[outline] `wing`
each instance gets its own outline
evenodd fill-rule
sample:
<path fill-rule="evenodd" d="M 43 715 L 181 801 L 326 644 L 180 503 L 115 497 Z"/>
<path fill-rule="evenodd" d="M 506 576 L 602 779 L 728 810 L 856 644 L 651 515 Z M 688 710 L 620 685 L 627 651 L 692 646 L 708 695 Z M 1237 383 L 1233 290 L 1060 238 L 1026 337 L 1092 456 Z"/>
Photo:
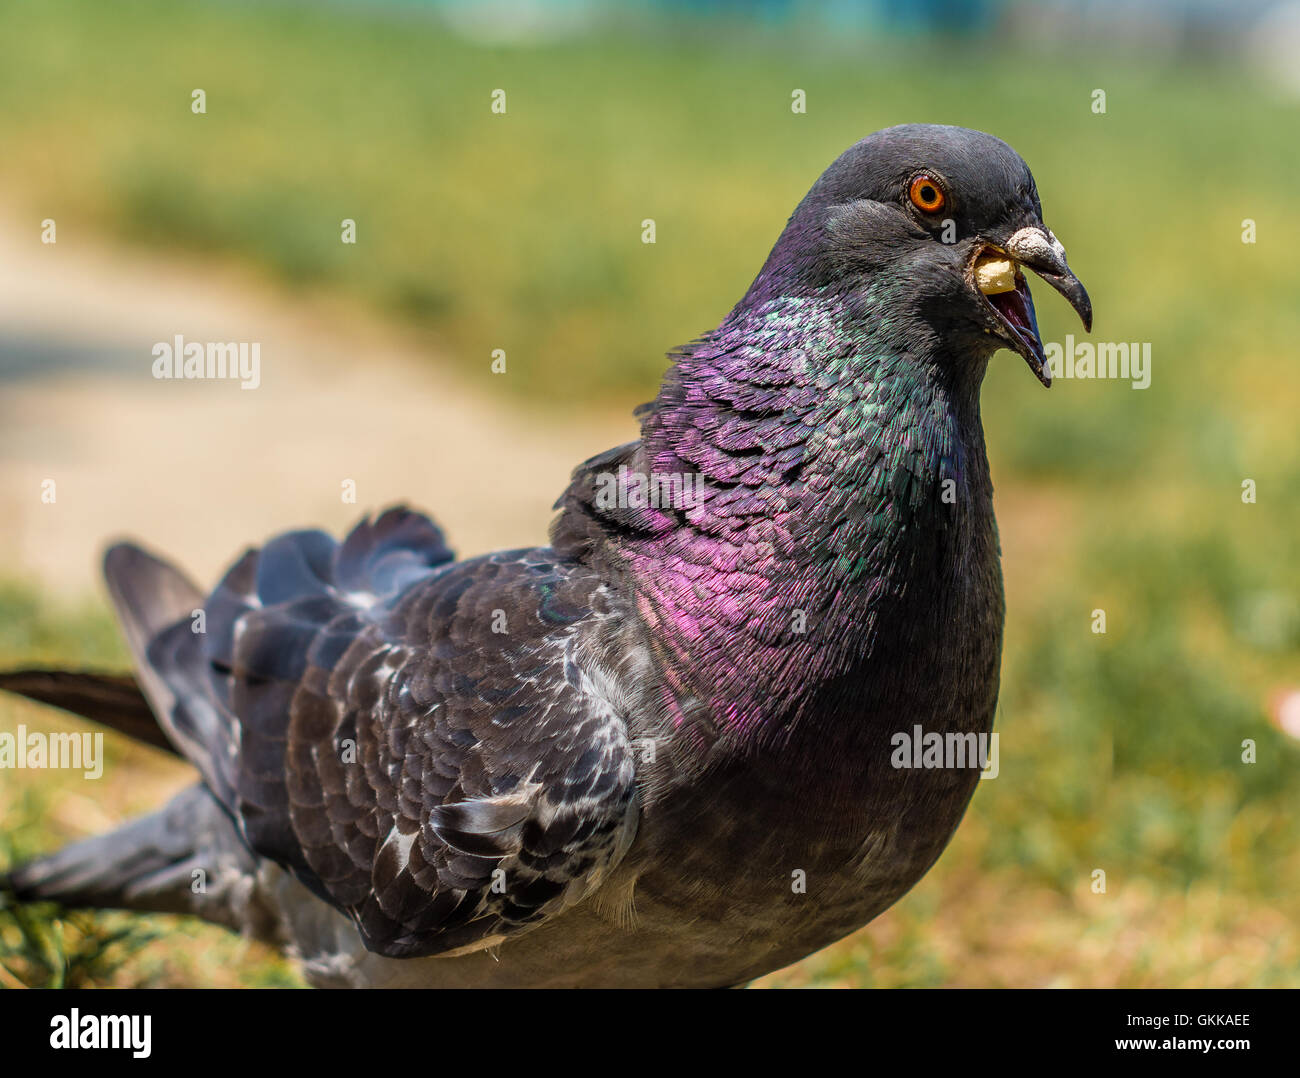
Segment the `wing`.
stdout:
<path fill-rule="evenodd" d="M 231 811 L 252 849 L 288 868 L 317 894 L 353 918 L 370 950 L 393 957 L 431 956 L 491 945 L 530 928 L 593 891 L 620 859 L 634 836 L 637 815 L 633 761 L 626 724 L 615 707 L 594 649 L 618 614 L 608 590 L 594 573 L 545 549 L 505 552 L 453 565 L 438 529 L 423 517 L 399 508 L 358 526 L 341 546 L 319 531 L 285 534 L 239 560 L 204 604 L 204 632 L 187 617 L 151 634 L 142 655 L 150 673 L 141 684 L 162 683 L 163 725 Z M 118 580 L 114 595 L 133 592 Z"/>

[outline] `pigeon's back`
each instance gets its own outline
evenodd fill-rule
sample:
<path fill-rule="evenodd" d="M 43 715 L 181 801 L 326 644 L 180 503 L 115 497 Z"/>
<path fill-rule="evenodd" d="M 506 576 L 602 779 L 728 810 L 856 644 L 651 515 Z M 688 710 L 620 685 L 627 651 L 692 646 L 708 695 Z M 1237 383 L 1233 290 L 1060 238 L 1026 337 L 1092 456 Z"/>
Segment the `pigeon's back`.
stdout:
<path fill-rule="evenodd" d="M 110 588 L 136 657 L 139 683 L 173 744 L 195 765 L 264 878 L 260 903 L 286 923 L 274 930 L 300 950 L 292 925 L 301 910 L 325 905 L 350 921 L 352 936 L 369 952 L 397 959 L 486 948 L 524 932 L 584 897 L 622 857 L 635 830 L 636 804 L 627 728 L 607 690 L 590 675 L 592 626 L 615 617 L 602 582 L 575 564 L 560 564 L 544 549 L 506 552 L 454 564 L 438 529 L 422 516 L 398 508 L 359 525 L 341 545 L 319 532 L 292 532 L 242 556 L 203 602 L 172 568 L 132 546 L 113 547 L 105 561 Z M 35 866 L 14 876 L 19 890 L 36 894 L 42 876 Z M 333 920 L 317 910 L 303 924 Z"/>

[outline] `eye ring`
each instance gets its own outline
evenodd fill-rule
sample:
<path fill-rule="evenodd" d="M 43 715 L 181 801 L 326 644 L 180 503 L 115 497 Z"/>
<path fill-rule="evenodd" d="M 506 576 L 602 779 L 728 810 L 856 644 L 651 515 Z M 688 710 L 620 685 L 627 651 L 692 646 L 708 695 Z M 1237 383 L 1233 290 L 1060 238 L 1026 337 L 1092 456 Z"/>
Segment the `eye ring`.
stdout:
<path fill-rule="evenodd" d="M 942 211 L 947 203 L 947 196 L 939 182 L 929 173 L 921 173 L 914 177 L 909 184 L 908 193 L 911 204 L 928 215 Z"/>

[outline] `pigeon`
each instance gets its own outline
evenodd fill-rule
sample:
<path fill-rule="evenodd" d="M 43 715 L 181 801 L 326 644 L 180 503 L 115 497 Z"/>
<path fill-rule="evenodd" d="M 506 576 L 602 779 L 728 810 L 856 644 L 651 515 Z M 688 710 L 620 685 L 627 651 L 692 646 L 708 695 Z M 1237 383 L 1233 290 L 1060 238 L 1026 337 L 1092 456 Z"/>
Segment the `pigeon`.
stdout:
<path fill-rule="evenodd" d="M 734 987 L 790 964 L 853 933 L 899 900 L 932 866 L 956 830 L 981 775 L 977 758 L 918 767 L 897 745 L 914 732 L 958 740 L 991 732 L 998 693 L 1005 597 L 978 393 L 990 358 L 1003 347 L 1019 354 L 1046 387 L 1052 380 L 1024 270 L 1038 274 L 1091 326 L 1091 302 L 1043 217 L 1032 173 L 1005 141 L 957 126 L 901 125 L 870 134 L 833 161 L 795 210 L 757 277 L 718 327 L 675 352 L 656 398 L 639 409 L 640 438 L 580 464 L 558 502 L 549 545 L 457 561 L 434 522 L 402 506 L 362 520 L 341 543 L 318 530 L 291 531 L 243 554 L 207 597 L 173 566 L 131 543 L 109 549 L 103 571 L 134 661 L 134 676 L 26 669 L 0 676 L 1 687 L 97 720 L 176 753 L 195 767 L 199 780 L 156 813 L 9 870 L 3 881 L 13 900 L 194 915 L 268 942 L 296 958 L 310 984 L 341 987 Z"/>

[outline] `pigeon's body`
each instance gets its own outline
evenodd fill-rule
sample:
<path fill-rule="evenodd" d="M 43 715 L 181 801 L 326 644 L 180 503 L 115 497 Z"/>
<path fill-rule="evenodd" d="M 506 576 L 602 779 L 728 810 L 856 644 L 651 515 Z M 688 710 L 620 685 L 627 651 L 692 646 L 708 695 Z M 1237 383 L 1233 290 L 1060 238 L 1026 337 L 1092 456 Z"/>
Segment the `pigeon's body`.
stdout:
<path fill-rule="evenodd" d="M 988 734 L 996 705 L 1003 608 L 997 538 L 978 402 L 986 362 L 999 344 L 958 301 L 978 249 L 1038 215 L 1031 179 L 1013 151 L 989 137 L 947 128 L 899 128 L 863 141 L 830 169 L 800 207 L 753 287 L 718 329 L 679 354 L 658 398 L 643 410 L 642 440 L 587 461 L 562 499 L 550 546 L 454 563 L 434 525 L 402 509 L 363 524 L 340 547 L 318 532 L 288 534 L 242 559 L 205 602 L 172 570 L 131 547 L 110 552 L 106 573 L 136 653 L 142 690 L 173 744 L 199 768 L 204 782 L 163 816 L 17 870 L 18 893 L 82 904 L 189 910 L 293 949 L 314 983 L 361 985 L 733 985 L 787 964 L 855 930 L 900 898 L 936 860 L 959 822 L 978 779 L 978 766 L 895 767 L 897 734 Z M 1007 197 L 1005 213 L 965 224 L 966 244 L 937 252 L 920 221 L 868 194 L 929 167 L 959 190 L 980 149 Z M 164 842 L 179 817 L 193 820 L 190 842 Z M 183 886 L 198 866 L 214 880 L 203 894 Z M 193 609 L 203 606 L 207 632 L 193 633 Z M 1049 281 L 1069 273 L 1042 256 Z"/>

